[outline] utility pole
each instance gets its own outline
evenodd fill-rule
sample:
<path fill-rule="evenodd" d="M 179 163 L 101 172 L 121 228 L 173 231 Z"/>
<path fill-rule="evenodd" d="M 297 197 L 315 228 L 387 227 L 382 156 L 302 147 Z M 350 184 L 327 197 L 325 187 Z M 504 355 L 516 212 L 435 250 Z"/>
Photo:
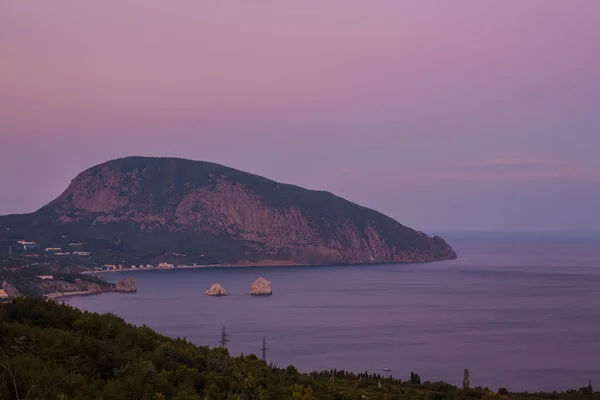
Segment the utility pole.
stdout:
<path fill-rule="evenodd" d="M 266 338 L 267 337 L 263 336 L 263 344 L 261 349 L 262 353 L 262 359 L 266 364 L 266 351 L 269 350 L 266 346 Z"/>
<path fill-rule="evenodd" d="M 223 326 L 222 330 L 220 343 L 222 348 L 226 348 L 227 344 L 230 340 L 228 339 L 228 335 L 226 331 L 225 326 Z"/>
<path fill-rule="evenodd" d="M 9 253 L 8 251 L 9 256 L 12 256 L 12 246 L 9 246 Z"/>

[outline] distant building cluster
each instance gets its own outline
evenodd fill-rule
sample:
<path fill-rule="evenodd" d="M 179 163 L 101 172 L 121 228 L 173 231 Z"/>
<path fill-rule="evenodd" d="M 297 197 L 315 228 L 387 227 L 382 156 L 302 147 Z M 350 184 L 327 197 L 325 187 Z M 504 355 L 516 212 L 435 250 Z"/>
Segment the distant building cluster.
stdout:
<path fill-rule="evenodd" d="M 122 270 L 127 269 L 125 270 L 132 269 L 130 270 L 143 269 L 154 269 L 155 267 L 154 265 L 148 264 L 144 265 L 142 264 L 138 266 L 134 265 L 132 265 L 129 267 L 124 266 L 120 264 L 119 265 L 107 264 L 108 265 L 104 265 L 100 268 L 95 268 L 98 270 L 108 270 L 106 271 L 115 270 Z"/>
<path fill-rule="evenodd" d="M 119 264 L 107 264 L 100 266 L 93 267 L 93 270 L 98 271 L 133 270 L 170 269 L 175 268 L 196 268 L 207 264 L 176 265 L 166 262 L 161 262 L 157 264 L 143 264 L 126 266 Z M 92 252 L 73 249 L 67 249 L 64 247 L 46 247 L 44 250 L 46 256 L 53 257 L 73 256 L 74 257 L 92 257 Z M 30 254 L 24 254 L 24 257 L 31 258 L 39 258 L 43 256 L 41 251 L 33 251 L 41 248 L 35 241 L 20 240 L 16 242 L 26 250 L 31 250 Z M 73 241 L 67 245 L 71 248 L 81 248 L 85 244 L 81 242 Z M 40 275 L 36 278 L 43 280 L 52 280 L 54 276 L 48 275 Z M 168 255 L 185 256 L 185 254 L 168 253 Z M 64 239 L 68 238 L 68 234 L 61 237 Z M 40 265 L 38 263 L 30 265 Z M 199 256 L 204 258 L 203 254 Z"/>
<path fill-rule="evenodd" d="M 75 251 L 71 252 L 65 251 L 59 247 L 49 247 L 45 248 L 45 254 L 52 256 L 65 256 L 70 255 L 82 257 L 87 257 L 91 256 L 92 252 L 82 251 Z M 40 249 L 40 246 L 36 242 L 32 241 L 19 240 L 17 243 L 22 246 L 25 251 L 34 251 Z M 83 243 L 77 242 L 72 242 L 68 246 L 77 247 L 83 246 Z"/>
<path fill-rule="evenodd" d="M 17 243 L 23 246 L 24 250 L 29 251 L 36 250 L 40 248 L 40 247 L 36 242 L 30 241 L 21 240 L 17 242 Z"/>

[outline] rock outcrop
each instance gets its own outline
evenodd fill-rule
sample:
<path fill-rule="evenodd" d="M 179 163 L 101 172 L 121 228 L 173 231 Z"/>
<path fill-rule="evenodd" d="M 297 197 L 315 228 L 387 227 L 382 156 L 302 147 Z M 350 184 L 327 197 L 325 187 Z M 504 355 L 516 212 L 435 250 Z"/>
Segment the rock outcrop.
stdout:
<path fill-rule="evenodd" d="M 120 238 L 128 254 L 158 257 L 168 252 L 188 255 L 190 262 L 233 264 L 243 263 L 300 264 L 350 264 L 436 261 L 456 258 L 456 252 L 443 240 L 409 228 L 378 212 L 358 205 L 327 192 L 309 190 L 278 182 L 213 163 L 167 158 L 130 157 L 107 162 L 89 169 L 78 175 L 63 194 L 46 206 L 32 214 L 0 217 L 0 240 L 27 237 L 40 243 L 52 243 L 51 239 L 66 231 L 87 245 L 86 249 L 94 255 L 102 251 L 104 245 L 97 238 Z"/>
<path fill-rule="evenodd" d="M 1 287 L 5 292 L 10 299 L 15 298 L 20 296 L 20 293 L 15 286 L 12 285 L 5 281 L 3 281 Z"/>
<path fill-rule="evenodd" d="M 88 292 L 91 294 L 98 294 L 103 292 L 103 290 L 101 286 L 96 283 L 93 283 L 88 286 Z"/>
<path fill-rule="evenodd" d="M 44 294 L 60 295 L 66 295 L 64 296 L 74 295 L 97 294 L 105 292 L 113 291 L 115 285 L 102 281 L 98 281 L 101 283 L 83 281 L 80 279 L 75 279 L 69 282 L 63 280 L 53 279 L 50 279 L 39 282 L 39 287 Z"/>
<path fill-rule="evenodd" d="M 119 292 L 135 292 L 137 291 L 136 280 L 132 278 L 128 278 L 126 279 L 120 280 L 116 283 L 114 291 Z"/>
<path fill-rule="evenodd" d="M 251 295 L 259 296 L 266 295 L 272 295 L 272 286 L 271 282 L 261 277 L 254 281 L 250 292 Z"/>
<path fill-rule="evenodd" d="M 44 280 L 38 283 L 40 291 L 47 297 L 54 298 L 68 296 L 99 294 L 109 292 L 136 292 L 136 283 L 135 279 L 125 279 L 121 280 L 116 283 L 109 283 L 102 279 L 96 278 L 91 282 L 87 279 L 81 279 L 77 278 L 70 281 L 52 279 Z"/>
<path fill-rule="evenodd" d="M 214 283 L 210 288 L 210 289 L 205 292 L 206 295 L 211 296 L 224 296 L 228 295 L 228 294 L 224 288 L 218 283 Z"/>

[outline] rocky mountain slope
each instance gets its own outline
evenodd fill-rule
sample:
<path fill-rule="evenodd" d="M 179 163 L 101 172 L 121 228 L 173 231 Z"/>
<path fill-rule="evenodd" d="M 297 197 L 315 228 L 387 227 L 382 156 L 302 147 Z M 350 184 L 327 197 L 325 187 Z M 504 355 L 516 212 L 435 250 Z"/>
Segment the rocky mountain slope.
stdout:
<path fill-rule="evenodd" d="M 327 192 L 307 190 L 296 186 L 281 183 L 213 163 L 167 158 L 128 157 L 98 165 L 79 174 L 62 195 L 35 213 L 0 217 L 0 234 L 5 242 L 25 238 L 50 246 L 65 238 L 86 244 L 89 250 L 153 256 L 168 253 L 176 253 L 198 261 L 205 259 L 225 263 L 316 264 L 346 263 L 350 264 L 435 261 L 456 258 L 455 251 L 442 239 L 413 230 L 378 212 L 355 204 Z"/>

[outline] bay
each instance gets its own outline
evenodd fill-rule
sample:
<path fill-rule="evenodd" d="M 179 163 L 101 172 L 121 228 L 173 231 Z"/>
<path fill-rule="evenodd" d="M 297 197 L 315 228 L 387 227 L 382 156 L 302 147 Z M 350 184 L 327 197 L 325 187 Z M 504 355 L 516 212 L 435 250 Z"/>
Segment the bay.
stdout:
<path fill-rule="evenodd" d="M 600 380 L 600 235 L 447 233 L 443 235 L 460 255 L 458 260 L 426 264 L 307 267 L 251 267 L 190 269 L 109 273 L 102 275 L 110 281 L 131 277 L 137 280 L 138 292 L 134 294 L 113 293 L 68 299 L 68 303 L 81 309 L 97 312 L 112 312 L 137 325 L 145 324 L 165 335 L 183 337 L 199 345 L 219 346 L 221 328 L 225 326 L 231 341 L 227 344 L 232 355 L 259 353 L 264 335 L 268 343 L 267 360 L 282 367 L 292 364 L 302 371 L 337 368 L 358 372 L 381 372 L 389 367 L 393 376 L 406 378 L 414 371 L 425 380 L 441 380 L 460 385 L 464 368 L 470 368 L 471 384 L 522 391 L 577 389 Z M 271 280 L 275 294 L 269 297 L 253 297 L 248 294 L 252 283 L 258 276 Z M 215 282 L 220 282 L 231 295 L 219 298 L 205 296 L 204 292 Z"/>

